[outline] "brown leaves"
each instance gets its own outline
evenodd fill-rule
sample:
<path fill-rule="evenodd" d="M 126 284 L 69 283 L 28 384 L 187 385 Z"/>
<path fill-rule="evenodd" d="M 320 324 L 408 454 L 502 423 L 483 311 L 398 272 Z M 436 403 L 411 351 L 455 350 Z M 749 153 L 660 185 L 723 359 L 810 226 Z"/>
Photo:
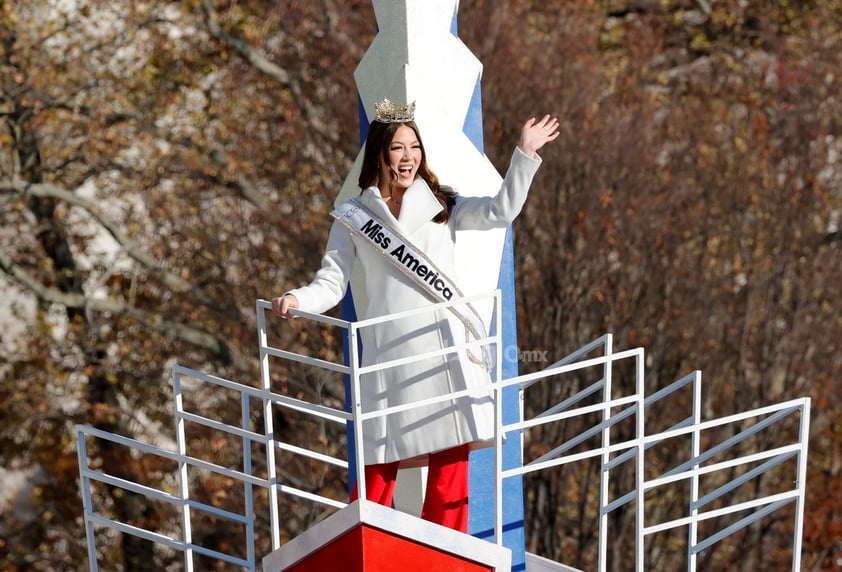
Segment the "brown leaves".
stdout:
<path fill-rule="evenodd" d="M 524 118 L 549 111 L 562 119 L 562 136 L 543 152 L 544 161 L 524 213 L 515 225 L 521 345 L 561 355 L 610 330 L 624 347 L 643 345 L 650 359 L 647 382 L 654 388 L 698 366 L 710 383 L 706 409 L 718 413 L 769 400 L 767 381 L 785 398 L 809 394 L 816 399 L 817 446 L 811 457 L 813 490 L 806 530 L 810 554 L 821 554 L 833 537 L 838 494 L 832 476 L 841 439 L 837 425 L 840 366 L 836 344 L 842 333 L 837 297 L 842 279 L 833 212 L 839 212 L 839 58 L 842 27 L 834 2 L 489 1 L 461 4 L 459 34 L 484 64 L 483 89 L 487 153 L 503 170 Z M 16 344 L 19 350 L 3 357 L 2 400 L 9 421 L 0 432 L 4 466 L 34 459 L 22 436 L 36 419 L 50 418 L 38 440 L 38 457 L 57 484 L 50 514 L 76 551 L 68 566 L 84 560 L 74 519 L 80 511 L 66 435 L 75 420 L 125 428 L 135 410 L 169 423 L 168 365 L 177 360 L 238 380 L 255 380 L 253 299 L 272 297 L 311 278 L 327 235 L 327 210 L 358 151 L 358 122 L 353 71 L 376 31 L 371 2 L 184 1 L 151 19 L 146 3 L 85 0 L 58 21 L 33 17 L 46 3 L 4 3 L 0 22 L 0 180 L 16 171 L 28 186 L 48 182 L 67 193 L 52 218 L 64 231 L 87 300 L 74 320 L 60 320 L 67 308 L 45 301 Z M 59 284 L 63 272 L 40 244 L 42 229 L 22 197 L 2 191 L 0 246 L 7 259 L 47 286 Z M 591 532 L 574 514 L 576 503 L 590 496 L 564 484 L 589 482 L 589 474 L 571 472 L 535 486 L 547 511 L 536 522 L 547 531 L 545 550 L 568 550 L 582 558 Z M 292 329 L 286 323 L 280 335 L 288 345 L 326 359 L 338 359 L 342 342 L 335 331 Z M 277 373 L 275 389 L 306 398 L 341 401 L 339 384 L 284 370 Z M 289 420 L 284 427 L 325 450 L 339 448 L 341 439 Z M 208 477 L 201 482 L 209 500 L 221 507 L 237 500 L 230 481 Z M 302 463 L 296 477 L 341 495 L 342 480 Z M 110 251 L 100 248 L 109 223 L 130 240 Z M 238 459 L 217 437 L 197 444 L 203 452 Z M 49 533 L 13 538 L 34 555 Z M 98 374 L 109 399 L 85 395 L 82 389 Z M 298 506 L 287 516 L 304 527 L 319 515 Z M 226 362 L 213 341 L 228 343 L 241 358 Z M 86 209 L 74 197 L 94 205 L 102 220 L 78 215 Z M 107 13 L 120 25 L 86 28 Z M 168 469 L 132 463 L 140 476 Z M 66 42 L 65 49 L 43 49 L 42 38 Z M 148 524 L 167 520 L 150 507 Z M 535 441 L 534 453 L 548 450 L 547 442 Z M 228 401 L 219 410 L 238 413 Z"/>
<path fill-rule="evenodd" d="M 506 46 L 506 59 L 527 64 L 520 71 L 485 63 L 484 92 L 487 116 L 506 117 L 524 108 L 561 108 L 565 126 L 562 137 L 543 154 L 545 160 L 522 217 L 515 223 L 521 300 L 519 342 L 527 347 L 557 347 L 559 354 L 575 349 L 607 330 L 616 334 L 623 347 L 642 344 L 649 357 L 648 382 L 655 389 L 696 367 L 705 373 L 707 410 L 721 414 L 807 393 L 819 401 L 836 393 L 841 365 L 828 346 L 818 351 L 814 339 L 841 335 L 838 311 L 832 314 L 813 292 L 840 289 L 841 258 L 813 248 L 830 211 L 842 210 L 839 193 L 828 193 L 827 128 L 838 134 L 839 103 L 828 95 L 825 80 L 839 89 L 838 58 L 827 46 L 840 47 L 839 16 L 827 1 L 807 4 L 711 3 L 709 15 L 692 3 L 658 3 L 656 9 L 635 8 L 640 2 L 601 3 L 609 18 L 564 6 L 565 20 L 585 19 L 554 37 L 543 37 L 523 47 Z M 554 72 L 567 78 L 557 90 L 544 93 L 539 82 L 526 103 L 517 89 L 509 89 L 512 77 L 530 78 L 543 72 L 545 50 L 566 56 L 554 60 Z M 512 19 L 507 34 L 528 37 L 536 21 Z M 487 144 L 491 152 L 507 153 L 507 136 L 495 134 Z M 527 3 L 509 3 L 508 10 L 527 10 Z M 538 526 L 566 527 L 549 519 Z M 593 29 L 600 30 L 600 42 L 594 42 Z M 568 46 L 587 46 L 580 53 Z"/>

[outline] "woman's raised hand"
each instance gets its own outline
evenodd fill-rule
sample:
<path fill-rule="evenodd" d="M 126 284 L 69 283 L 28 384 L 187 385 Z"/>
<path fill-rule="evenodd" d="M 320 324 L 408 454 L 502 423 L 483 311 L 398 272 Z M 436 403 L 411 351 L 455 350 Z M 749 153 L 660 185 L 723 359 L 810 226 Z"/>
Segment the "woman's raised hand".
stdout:
<path fill-rule="evenodd" d="M 556 139 L 560 133 L 558 130 L 559 123 L 557 117 L 552 117 L 548 114 L 538 121 L 534 117 L 529 119 L 524 125 L 521 131 L 520 141 L 518 145 L 523 152 L 531 157 L 535 157 L 538 150 L 547 143 Z"/>

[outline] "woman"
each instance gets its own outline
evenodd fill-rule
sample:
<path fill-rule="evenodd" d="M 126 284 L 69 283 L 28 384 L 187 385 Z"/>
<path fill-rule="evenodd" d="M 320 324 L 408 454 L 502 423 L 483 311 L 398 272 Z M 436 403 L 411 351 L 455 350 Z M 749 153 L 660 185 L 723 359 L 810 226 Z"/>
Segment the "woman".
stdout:
<path fill-rule="evenodd" d="M 441 186 L 428 165 L 419 130 L 413 120 L 414 106 L 396 106 L 386 100 L 376 105 L 376 117 L 369 127 L 359 181 L 361 195 L 337 208 L 320 270 L 309 285 L 293 290 L 271 301 L 274 313 L 286 318 L 293 307 L 321 314 L 342 300 L 354 263 L 362 264 L 368 303 L 361 320 L 423 307 L 458 295 L 454 254 L 456 231 L 500 228 L 509 225 L 521 210 L 534 175 L 541 163 L 536 151 L 559 136 L 557 119 L 548 115 L 537 121 L 532 117 L 524 125 L 501 189 L 494 197 L 460 197 L 450 188 Z M 493 404 L 486 393 L 413 409 L 366 421 L 363 427 L 366 488 L 368 500 L 391 506 L 398 468 L 428 464 L 429 471 L 422 518 L 466 533 L 468 521 L 468 451 L 493 444 Z M 364 411 L 377 410 L 489 384 L 488 362 L 478 350 L 461 351 L 418 361 L 364 375 L 361 380 L 361 398 Z M 488 335 L 469 308 L 461 307 L 453 311 L 437 310 L 368 327 L 361 331 L 363 366 L 421 354 Z M 352 222 L 351 214 L 361 218 Z"/>

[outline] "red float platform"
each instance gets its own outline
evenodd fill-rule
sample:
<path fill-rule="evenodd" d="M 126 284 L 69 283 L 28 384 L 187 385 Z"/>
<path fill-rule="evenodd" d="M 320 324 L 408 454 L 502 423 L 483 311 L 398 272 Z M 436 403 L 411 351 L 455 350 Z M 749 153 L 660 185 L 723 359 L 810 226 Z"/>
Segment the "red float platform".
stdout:
<path fill-rule="evenodd" d="M 509 549 L 426 521 L 405 513 L 367 501 L 355 501 L 262 559 L 264 572 L 427 572 L 437 570 L 452 572 L 508 572 L 511 565 L 511 553 Z"/>

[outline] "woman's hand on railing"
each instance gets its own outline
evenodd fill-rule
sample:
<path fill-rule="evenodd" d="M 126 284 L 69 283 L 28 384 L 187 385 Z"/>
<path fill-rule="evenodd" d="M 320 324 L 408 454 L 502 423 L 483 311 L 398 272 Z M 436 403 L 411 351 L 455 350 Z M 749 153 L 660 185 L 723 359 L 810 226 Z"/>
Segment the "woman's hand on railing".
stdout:
<path fill-rule="evenodd" d="M 291 294 L 285 294 L 272 300 L 272 312 L 278 316 L 285 318 L 293 318 L 290 314 L 290 309 L 296 309 L 299 307 L 299 303 L 296 297 Z"/>

